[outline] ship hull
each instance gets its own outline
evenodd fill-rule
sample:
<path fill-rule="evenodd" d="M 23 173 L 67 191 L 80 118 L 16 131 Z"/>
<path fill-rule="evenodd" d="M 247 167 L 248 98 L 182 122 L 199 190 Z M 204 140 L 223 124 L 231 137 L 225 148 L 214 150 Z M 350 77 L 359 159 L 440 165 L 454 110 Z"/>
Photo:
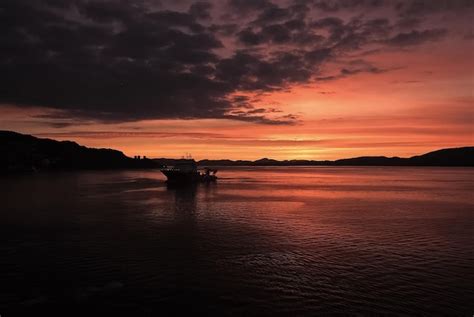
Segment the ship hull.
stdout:
<path fill-rule="evenodd" d="M 177 170 L 169 169 L 165 169 L 160 171 L 167 177 L 167 183 L 180 184 L 192 183 L 205 182 L 211 182 L 216 181 L 217 177 L 213 175 L 203 175 L 198 172 L 186 172 Z"/>
<path fill-rule="evenodd" d="M 172 170 L 162 170 L 162 173 L 167 177 L 167 181 L 170 183 L 190 183 L 199 182 L 200 180 L 200 176 L 198 172 L 187 172 Z"/>

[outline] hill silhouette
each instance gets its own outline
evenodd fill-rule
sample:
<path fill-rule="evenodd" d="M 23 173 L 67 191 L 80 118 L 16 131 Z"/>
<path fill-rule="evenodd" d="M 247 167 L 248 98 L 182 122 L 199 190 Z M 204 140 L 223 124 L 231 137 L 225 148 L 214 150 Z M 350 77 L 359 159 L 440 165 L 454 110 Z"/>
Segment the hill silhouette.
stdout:
<path fill-rule="evenodd" d="M 29 171 L 41 169 L 47 169 L 51 170 L 60 169 L 106 169 L 129 168 L 143 168 L 158 167 L 157 163 L 151 160 L 145 159 L 138 160 L 125 156 L 122 152 L 111 149 L 102 149 L 90 148 L 83 146 L 71 141 L 59 141 L 39 138 L 10 131 L 0 131 L 0 171 L 14 172 Z"/>
<path fill-rule="evenodd" d="M 421 155 L 408 158 L 377 156 L 368 156 L 343 159 L 332 161 L 327 160 L 323 161 L 309 160 L 285 160 L 281 161 L 265 158 L 254 161 L 211 160 L 202 160 L 197 163 L 203 166 L 474 166 L 474 147 L 462 147 L 458 148 L 443 149 L 431 152 Z"/>
<path fill-rule="evenodd" d="M 61 141 L 39 138 L 10 131 L 0 131 L 0 172 L 12 172 L 31 171 L 41 169 L 49 170 L 107 169 L 157 168 L 167 165 L 174 165 L 175 159 L 164 158 L 158 159 L 139 159 L 131 158 L 116 150 L 108 149 L 89 148 L 70 141 Z M 458 148 L 443 149 L 408 158 L 377 156 L 369 156 L 335 160 L 336 161 L 296 160 L 285 160 L 281 161 L 267 158 L 263 158 L 255 161 L 243 160 L 202 160 L 197 163 L 201 166 L 474 166 L 474 147 L 462 147 Z"/>

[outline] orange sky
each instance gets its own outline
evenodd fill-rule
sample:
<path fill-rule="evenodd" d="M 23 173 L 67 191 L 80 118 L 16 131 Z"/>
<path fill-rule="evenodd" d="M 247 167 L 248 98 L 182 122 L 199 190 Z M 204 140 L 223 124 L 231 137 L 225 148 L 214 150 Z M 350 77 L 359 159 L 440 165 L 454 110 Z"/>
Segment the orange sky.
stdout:
<path fill-rule="evenodd" d="M 279 159 L 333 159 L 369 155 L 381 155 L 406 157 L 442 148 L 473 145 L 474 98 L 473 93 L 474 82 L 473 39 L 454 34 L 438 41 L 428 42 L 419 46 L 402 49 L 388 49 L 373 53 L 363 59 L 384 70 L 378 73 L 362 72 L 349 76 L 331 80 L 312 81 L 302 84 L 292 83 L 282 90 L 260 92 L 236 91 L 234 95 L 244 95 L 257 99 L 253 104 L 254 108 L 275 109 L 267 115 L 276 117 L 291 114 L 297 118 L 294 124 L 278 125 L 219 118 L 153 119 L 124 122 L 107 123 L 92 119 L 78 120 L 69 117 L 48 119 L 43 115 L 59 111 L 43 106 L 23 107 L 10 103 L 0 104 L 0 128 L 60 140 L 73 140 L 85 146 L 115 148 L 130 156 L 143 155 L 150 157 L 180 157 L 190 152 L 195 159 L 258 159 L 264 157 Z M 323 65 L 326 76 L 337 73 L 342 61 L 335 60 Z M 455 25 L 461 29 L 466 28 L 466 22 Z"/>

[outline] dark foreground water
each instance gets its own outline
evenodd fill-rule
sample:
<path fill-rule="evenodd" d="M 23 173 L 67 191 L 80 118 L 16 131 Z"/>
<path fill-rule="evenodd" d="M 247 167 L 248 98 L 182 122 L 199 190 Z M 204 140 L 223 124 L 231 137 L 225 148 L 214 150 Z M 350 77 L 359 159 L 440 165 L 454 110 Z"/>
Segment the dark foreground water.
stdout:
<path fill-rule="evenodd" d="M 96 314 L 138 316 L 200 313 L 226 315 L 277 315 L 392 314 L 459 315 L 472 316 L 474 309 L 474 232 L 473 209 L 474 169 L 446 168 L 413 168 L 345 167 L 291 168 L 222 168 L 218 183 L 182 189 L 167 188 L 159 171 L 86 172 L 27 175 L 0 179 L 0 316 L 6 317 L 24 314 L 38 317 L 40 313 L 87 316 Z"/>

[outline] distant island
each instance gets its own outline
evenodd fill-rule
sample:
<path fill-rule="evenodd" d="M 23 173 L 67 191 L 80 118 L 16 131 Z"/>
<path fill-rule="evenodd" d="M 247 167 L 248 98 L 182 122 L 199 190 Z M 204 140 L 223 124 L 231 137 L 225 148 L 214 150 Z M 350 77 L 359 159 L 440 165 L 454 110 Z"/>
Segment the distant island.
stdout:
<path fill-rule="evenodd" d="M 178 160 L 165 158 L 151 159 L 143 157 L 131 158 L 119 151 L 111 149 L 103 149 L 89 148 L 70 141 L 61 141 L 39 138 L 10 131 L 0 131 L 0 172 L 4 173 L 13 172 L 25 172 L 39 170 L 125 169 L 150 168 L 158 168 L 169 165 L 173 165 Z M 287 160 L 281 161 L 265 158 L 256 161 L 242 160 L 202 160 L 197 162 L 199 166 L 470 166 L 474 166 L 474 147 L 462 147 L 458 148 L 443 149 L 408 158 L 377 156 L 371 156 L 341 159 L 333 161 L 297 160 Z"/>
<path fill-rule="evenodd" d="M 197 163 L 203 166 L 449 166 L 470 167 L 474 166 L 474 147 L 455 148 L 443 149 L 408 158 L 377 156 L 367 156 L 343 159 L 336 160 L 332 161 L 328 160 L 321 161 L 313 160 L 285 160 L 281 161 L 272 159 L 265 158 L 254 161 L 239 160 L 235 161 L 229 160 L 202 160 Z M 163 159 L 158 159 L 155 161 L 163 163 Z"/>

